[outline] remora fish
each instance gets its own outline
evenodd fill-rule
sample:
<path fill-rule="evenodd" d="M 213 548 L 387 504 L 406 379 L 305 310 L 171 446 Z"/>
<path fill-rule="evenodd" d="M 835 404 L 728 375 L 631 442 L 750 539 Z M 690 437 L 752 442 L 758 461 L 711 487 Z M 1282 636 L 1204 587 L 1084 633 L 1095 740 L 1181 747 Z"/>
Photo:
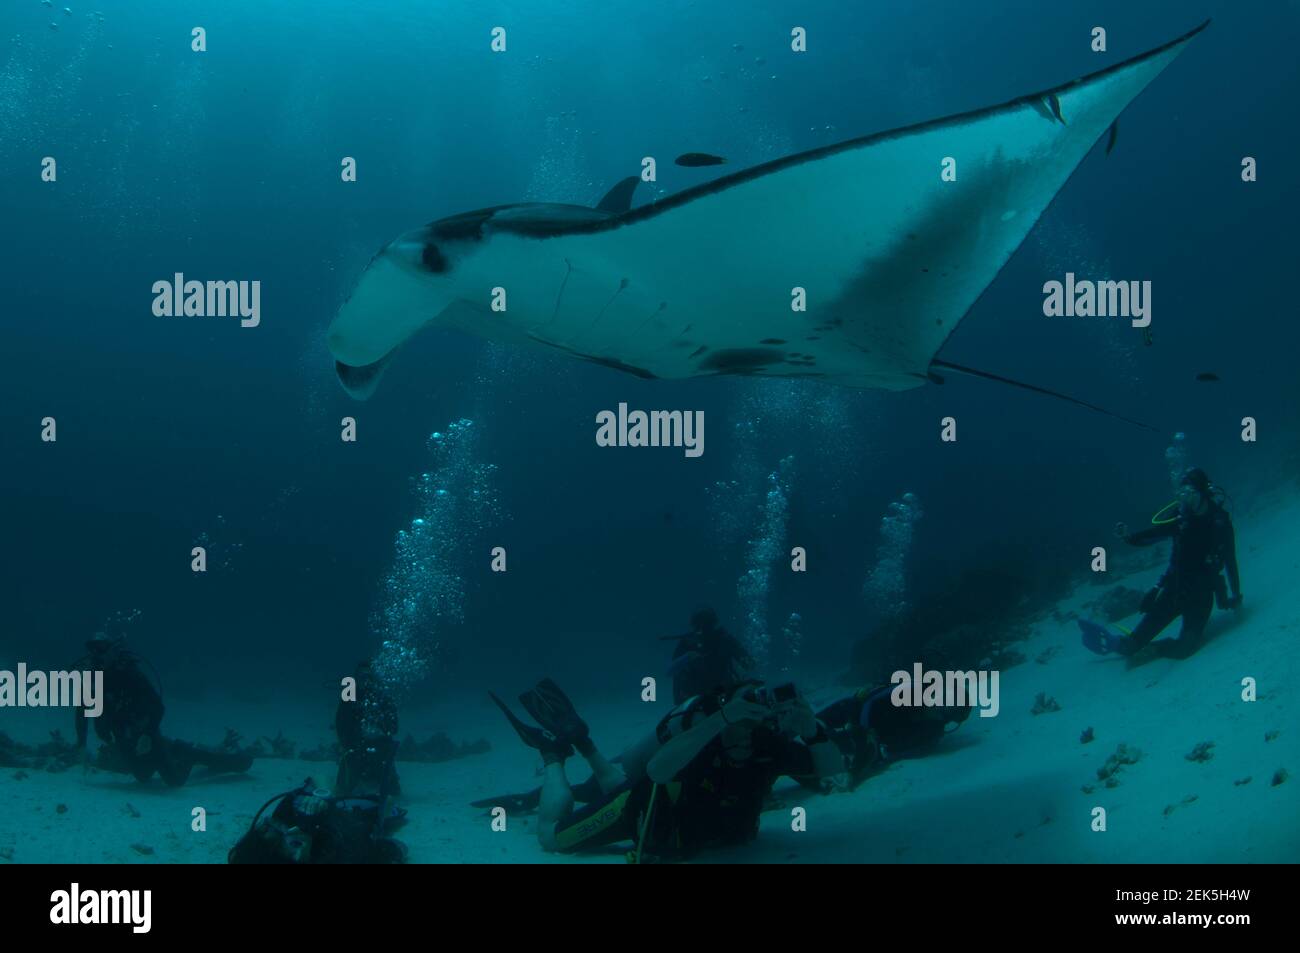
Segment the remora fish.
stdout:
<path fill-rule="evenodd" d="M 705 153 L 691 152 L 682 154 L 675 159 L 675 164 L 686 167 L 699 167 L 725 164 L 725 158 L 720 156 Z"/>

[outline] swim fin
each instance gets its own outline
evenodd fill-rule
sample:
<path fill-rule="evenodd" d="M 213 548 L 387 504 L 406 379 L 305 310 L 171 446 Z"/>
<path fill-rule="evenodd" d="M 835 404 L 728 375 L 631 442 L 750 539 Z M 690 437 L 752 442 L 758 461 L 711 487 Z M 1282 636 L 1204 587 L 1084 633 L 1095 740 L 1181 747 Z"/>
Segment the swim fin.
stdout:
<path fill-rule="evenodd" d="M 520 695 L 520 703 L 541 726 L 554 734 L 556 738 L 579 747 L 589 740 L 589 729 L 565 694 L 553 680 L 546 678 L 539 682 L 533 690 Z"/>
<path fill-rule="evenodd" d="M 489 695 L 502 711 L 523 742 L 541 753 L 544 763 L 549 764 L 563 761 L 573 753 L 573 749 L 568 740 L 557 737 L 552 731 L 528 725 L 516 717 L 499 697 L 489 691 Z"/>
<path fill-rule="evenodd" d="M 1083 645 L 1091 651 L 1099 655 L 1105 655 L 1118 651 L 1122 636 L 1115 634 L 1106 626 L 1081 617 L 1077 621 L 1082 634 Z"/>

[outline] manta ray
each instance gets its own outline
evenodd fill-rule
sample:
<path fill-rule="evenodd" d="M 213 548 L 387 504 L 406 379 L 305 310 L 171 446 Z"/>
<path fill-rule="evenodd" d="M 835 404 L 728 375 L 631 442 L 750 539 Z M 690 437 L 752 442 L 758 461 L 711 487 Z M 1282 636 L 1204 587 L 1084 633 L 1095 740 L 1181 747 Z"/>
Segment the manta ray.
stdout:
<path fill-rule="evenodd" d="M 543 347 L 645 378 L 674 379 L 719 375 L 750 375 L 815 379 L 856 388 L 907 389 L 942 380 L 938 369 L 968 372 L 1082 403 L 1064 395 L 940 360 L 936 355 L 1100 137 L 1113 127 L 1119 115 L 1209 21 L 1176 40 L 1067 84 L 990 107 L 850 140 L 770 161 L 635 208 L 630 207 L 638 176 L 620 181 L 595 207 L 536 203 L 504 205 L 453 215 L 401 235 L 375 254 L 327 331 L 341 385 L 354 397 L 367 399 L 400 346 L 425 325 L 453 328 L 495 340 Z"/>

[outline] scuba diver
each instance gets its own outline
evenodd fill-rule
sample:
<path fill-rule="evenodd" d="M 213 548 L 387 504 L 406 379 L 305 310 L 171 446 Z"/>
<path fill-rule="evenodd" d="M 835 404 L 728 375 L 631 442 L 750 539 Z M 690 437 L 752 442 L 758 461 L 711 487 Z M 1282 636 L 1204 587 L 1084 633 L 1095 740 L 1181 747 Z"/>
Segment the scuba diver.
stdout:
<path fill-rule="evenodd" d="M 673 680 L 673 702 L 679 705 L 698 695 L 730 694 L 743 681 L 755 662 L 738 640 L 721 628 L 715 611 L 706 607 L 693 612 L 690 631 L 681 635 L 659 637 L 661 641 L 675 641 L 668 671 Z M 635 782 L 644 776 L 645 766 L 658 749 L 660 741 L 652 734 L 612 759 L 612 763 L 621 767 L 626 779 Z M 471 806 L 479 808 L 502 806 L 513 812 L 535 812 L 540 804 L 542 787 L 524 793 L 506 794 L 471 802 Z M 575 800 L 581 803 L 591 803 L 602 798 L 602 787 L 594 773 L 589 780 L 570 786 Z"/>
<path fill-rule="evenodd" d="M 227 854 L 230 864 L 376 864 L 403 863 L 407 858 L 407 848 L 400 842 L 384 835 L 383 831 L 401 819 L 379 796 L 342 797 L 316 788 L 313 780 L 308 777 L 300 787 L 274 796 L 259 809 L 248 830 Z M 265 813 L 272 804 L 277 805 L 270 814 Z"/>
<path fill-rule="evenodd" d="M 557 684 L 546 678 L 519 700 L 540 727 L 531 726 L 516 717 L 496 695 L 489 693 L 526 745 L 542 754 L 546 777 L 540 793 L 539 842 L 546 851 L 575 852 L 630 840 L 629 862 L 687 858 L 703 848 L 744 844 L 757 835 L 761 811 L 776 779 L 782 775 L 820 777 L 843 771 L 843 758 L 792 683 L 768 689 L 758 682 L 746 682 L 727 692 L 694 696 L 670 711 L 647 738 L 624 757 L 621 769 L 604 758 L 591 740 L 587 726 Z M 575 751 L 586 760 L 601 794 L 579 810 L 574 808 L 575 794 L 565 775 L 565 762 Z"/>
<path fill-rule="evenodd" d="M 165 709 L 160 690 L 141 670 L 139 658 L 127 649 L 124 637 L 112 638 L 102 632 L 96 632 L 86 644 L 87 655 L 77 662 L 76 669 L 103 672 L 104 688 L 103 711 L 95 720 L 95 734 L 107 747 L 101 751 L 100 761 L 103 768 L 132 774 L 141 782 L 148 781 L 156 772 L 168 786 L 178 786 L 184 783 L 195 765 L 202 765 L 213 773 L 244 773 L 252 766 L 253 758 L 245 752 L 216 750 L 181 741 L 163 738 L 159 730 Z M 77 748 L 87 750 L 88 726 L 83 710 L 76 711 Z"/>
<path fill-rule="evenodd" d="M 356 695 L 354 701 L 340 700 L 336 710 L 335 727 L 340 753 L 335 792 L 344 797 L 360 791 L 386 798 L 396 798 L 400 793 L 400 784 L 395 765 L 397 749 L 398 712 L 395 702 L 368 662 L 363 660 L 356 667 L 354 674 Z"/>
<path fill-rule="evenodd" d="M 916 754 L 935 744 L 962 723 L 970 716 L 972 706 L 900 706 L 892 703 L 893 684 L 885 684 L 871 688 L 864 688 L 819 710 L 816 715 L 844 756 L 845 788 L 853 791 L 868 777 L 903 755 Z M 824 779 L 796 777 L 800 784 L 814 789 L 826 787 Z"/>
<path fill-rule="evenodd" d="M 260 808 L 250 827 L 228 854 L 229 863 L 300 864 L 403 863 L 408 856 L 405 845 L 387 835 L 405 821 L 406 811 L 394 805 L 401 788 L 396 770 L 398 715 L 396 704 L 368 661 L 363 660 L 354 668 L 355 700 L 341 699 L 336 709 L 335 726 L 340 755 L 334 791 L 318 788 L 310 777 L 298 788 L 276 795 Z"/>
<path fill-rule="evenodd" d="M 673 679 L 673 704 L 679 704 L 694 696 L 733 686 L 743 679 L 755 666 L 755 661 L 738 640 L 720 626 L 716 612 L 708 607 L 697 610 L 691 617 L 689 631 L 682 635 L 661 637 L 666 641 L 676 641 L 669 672 Z"/>
<path fill-rule="evenodd" d="M 1133 655 L 1147 645 L 1177 617 L 1182 616 L 1181 631 L 1177 639 L 1156 641 L 1152 646 L 1161 656 L 1184 660 L 1200 647 L 1209 618 L 1216 603 L 1222 609 L 1238 609 L 1242 602 L 1233 523 L 1223 504 L 1224 494 L 1212 484 L 1204 470 L 1193 467 L 1183 474 L 1177 500 L 1156 514 L 1150 527 L 1130 534 L 1122 523 L 1116 526 L 1117 535 L 1132 545 L 1145 546 L 1167 538 L 1173 541 L 1169 565 L 1157 585 L 1147 592 L 1141 603 L 1142 618 L 1130 634 L 1090 620 L 1078 619 L 1084 646 L 1098 654 Z M 1176 505 L 1177 513 L 1167 521 L 1158 518 Z"/>

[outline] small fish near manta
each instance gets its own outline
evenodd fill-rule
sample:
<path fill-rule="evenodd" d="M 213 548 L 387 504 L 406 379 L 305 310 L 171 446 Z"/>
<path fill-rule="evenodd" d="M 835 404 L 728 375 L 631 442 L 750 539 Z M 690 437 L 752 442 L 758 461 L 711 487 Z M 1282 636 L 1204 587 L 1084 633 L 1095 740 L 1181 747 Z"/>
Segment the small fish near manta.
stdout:
<path fill-rule="evenodd" d="M 935 358 L 967 311 L 991 283 L 1083 159 L 1123 111 L 1183 50 L 1204 24 L 1172 42 L 1062 86 L 975 111 L 823 147 L 742 170 L 632 210 L 635 175 L 618 183 L 596 207 L 537 203 L 504 205 L 457 214 L 405 233 L 375 254 L 327 331 L 342 386 L 357 399 L 369 397 L 399 346 L 425 326 L 452 328 L 491 339 L 546 348 L 646 378 L 672 379 L 724 375 L 812 378 L 855 388 L 910 389 L 938 379 L 937 368 L 969 373 L 1056 396 L 1065 396 Z M 961 175 L 957 182 L 942 182 L 936 156 L 959 156 Z M 793 287 L 807 289 L 807 311 L 791 311 Z M 491 310 L 490 288 L 507 292 L 505 309 Z"/>
<path fill-rule="evenodd" d="M 675 159 L 675 164 L 685 167 L 701 167 L 725 164 L 725 158 L 720 156 L 705 153 L 691 152 L 682 154 Z"/>

